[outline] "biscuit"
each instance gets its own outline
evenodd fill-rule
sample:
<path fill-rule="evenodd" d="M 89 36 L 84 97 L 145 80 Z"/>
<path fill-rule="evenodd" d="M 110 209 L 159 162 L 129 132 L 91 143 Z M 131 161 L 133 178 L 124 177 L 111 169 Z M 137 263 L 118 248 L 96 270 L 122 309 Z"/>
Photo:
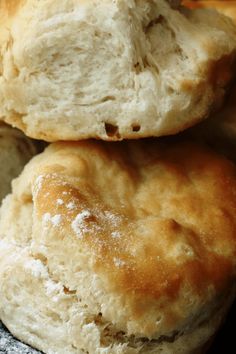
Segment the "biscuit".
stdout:
<path fill-rule="evenodd" d="M 45 152 L 32 159 L 23 172 L 13 183 L 13 191 L 4 201 L 0 211 L 0 317 L 3 322 L 16 337 L 48 354 L 73 354 L 89 353 L 106 354 L 121 353 L 203 354 L 203 348 L 218 328 L 235 296 L 236 244 L 236 168 L 234 164 L 206 148 L 185 142 L 148 141 L 112 143 L 97 142 L 55 143 L 48 147 Z"/>
<path fill-rule="evenodd" d="M 191 10 L 178 6 L 179 1 L 171 1 L 172 6 L 166 0 L 138 1 L 124 0 L 106 1 L 96 0 L 84 1 L 66 0 L 62 2 L 53 0 L 38 1 L 34 0 L 0 0 L 0 118 L 5 121 L 21 129 L 29 136 L 47 141 L 70 140 L 79 140 L 91 137 L 107 140 L 116 140 L 174 134 L 205 118 L 213 108 L 221 102 L 227 85 L 232 75 L 232 65 L 235 60 L 236 42 L 236 27 L 231 20 L 213 11 L 205 9 Z"/>
<path fill-rule="evenodd" d="M 231 90 L 229 97 L 227 97 L 226 103 L 218 113 L 213 114 L 205 121 L 187 131 L 187 135 L 191 135 L 195 138 L 200 139 L 209 143 L 216 150 L 218 150 L 234 161 L 236 162 L 236 103 L 236 82 Z"/>
<path fill-rule="evenodd" d="M 235 160 L 236 154 L 236 143 L 235 145 L 236 137 L 236 82 L 234 82 L 227 98 L 224 105 L 218 113 L 211 114 L 209 118 L 202 123 L 195 127 L 191 131 L 195 136 L 204 138 L 211 142 L 216 148 L 220 147 L 233 159 Z M 191 1 L 187 1 L 186 5 L 193 7 L 210 8 L 214 8 L 223 13 L 231 17 L 236 24 L 236 1 L 199 1 L 195 2 Z"/>
<path fill-rule="evenodd" d="M 4 124 L 0 122 L 0 167 L 1 165 L 0 174 L 0 202 L 11 190 L 11 181 L 19 175 L 23 168 L 26 163 L 37 153 L 37 149 L 35 144 L 28 138 L 23 135 L 20 131 Z"/>
<path fill-rule="evenodd" d="M 185 0 L 187 1 L 183 1 L 183 4 L 188 7 L 193 9 L 200 8 L 208 8 L 215 9 L 221 13 L 232 18 L 234 20 L 236 20 L 236 1 L 234 0 L 227 0 L 221 1 L 223 0 L 201 0 L 195 1 Z"/>

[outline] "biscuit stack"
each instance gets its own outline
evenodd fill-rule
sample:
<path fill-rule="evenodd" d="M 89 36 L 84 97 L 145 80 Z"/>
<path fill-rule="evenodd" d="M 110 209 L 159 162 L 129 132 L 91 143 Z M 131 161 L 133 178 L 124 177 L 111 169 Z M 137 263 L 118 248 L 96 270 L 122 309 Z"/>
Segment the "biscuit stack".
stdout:
<path fill-rule="evenodd" d="M 18 339 L 48 354 L 204 354 L 235 298 L 236 253 L 236 168 L 233 161 L 215 150 L 220 149 L 230 158 L 228 136 L 218 129 L 223 141 L 219 148 L 214 134 L 210 134 L 211 128 L 203 128 L 220 120 L 214 112 L 221 107 L 234 75 L 236 60 L 236 27 L 231 19 L 213 10 L 184 7 L 179 1 L 155 0 L 127 0 L 101 1 L 63 0 L 27 1 L 0 0 L 0 116 L 3 121 L 23 131 L 27 136 L 53 143 L 28 163 L 19 177 L 13 181 L 11 193 L 3 200 L 0 213 L 0 319 Z M 207 118 L 211 113 L 212 117 L 206 124 L 182 134 L 178 133 Z"/>

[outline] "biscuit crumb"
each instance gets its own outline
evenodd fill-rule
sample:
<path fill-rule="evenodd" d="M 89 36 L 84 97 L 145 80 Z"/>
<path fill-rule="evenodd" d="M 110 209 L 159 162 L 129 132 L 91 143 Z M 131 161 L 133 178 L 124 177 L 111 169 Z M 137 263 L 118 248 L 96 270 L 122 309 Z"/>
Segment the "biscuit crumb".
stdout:
<path fill-rule="evenodd" d="M 121 267 L 125 265 L 125 262 L 118 258 L 114 257 L 113 260 L 114 263 L 116 267 L 120 268 Z"/>
<path fill-rule="evenodd" d="M 49 222 L 51 222 L 51 223 L 54 227 L 58 227 L 60 225 L 62 218 L 63 217 L 59 214 L 54 215 L 56 216 L 51 216 L 51 214 L 49 213 L 45 213 L 42 218 L 42 222 L 44 227 L 46 227 Z"/>
<path fill-rule="evenodd" d="M 30 270 L 32 275 L 36 278 L 44 278 L 48 276 L 47 268 L 45 266 L 40 260 L 36 259 L 32 259 L 25 262 L 24 267 L 26 270 Z"/>
<path fill-rule="evenodd" d="M 116 231 L 115 231 L 111 233 L 112 238 L 116 239 L 121 237 L 121 236 L 120 232 Z"/>
<path fill-rule="evenodd" d="M 57 204 L 59 205 L 63 205 L 64 203 L 62 199 L 57 199 Z"/>
<path fill-rule="evenodd" d="M 70 202 L 66 205 L 67 209 L 72 210 L 75 208 L 75 203 L 74 202 Z"/>
<path fill-rule="evenodd" d="M 87 227 L 84 222 L 84 221 L 92 215 L 90 211 L 86 210 L 84 210 L 76 216 L 76 217 L 72 223 L 72 228 L 75 233 L 76 234 L 78 238 L 82 239 L 84 233 L 89 231 Z"/>

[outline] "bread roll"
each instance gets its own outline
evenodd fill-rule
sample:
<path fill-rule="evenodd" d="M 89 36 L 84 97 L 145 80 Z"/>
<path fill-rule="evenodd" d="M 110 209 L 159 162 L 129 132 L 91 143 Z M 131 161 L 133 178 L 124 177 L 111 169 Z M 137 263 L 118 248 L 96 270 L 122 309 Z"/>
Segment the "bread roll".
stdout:
<path fill-rule="evenodd" d="M 219 150 L 225 154 L 234 161 L 236 162 L 236 82 L 231 90 L 229 97 L 228 96 L 224 106 L 217 114 L 213 114 L 205 121 L 194 127 L 187 132 L 187 134 L 193 135 L 195 138 L 204 140 L 211 144 L 214 148 Z"/>
<path fill-rule="evenodd" d="M 178 1 L 153 0 L 149 1 L 118 0 L 110 1 L 92 0 L 88 1 L 76 0 L 57 1 L 53 0 L 38 1 L 34 0 L 0 0 L 0 118 L 21 129 L 29 136 L 49 141 L 68 140 L 79 140 L 92 137 L 108 140 L 115 140 L 174 134 L 205 118 L 213 107 L 221 102 L 227 85 L 232 75 L 232 66 L 235 59 L 236 41 L 236 27 L 231 20 L 210 10 L 188 10 L 178 6 Z"/>
<path fill-rule="evenodd" d="M 186 6 L 190 8 L 196 9 L 197 8 L 206 8 L 215 9 L 220 12 L 236 21 L 236 1 L 234 0 L 196 0 L 198 1 L 191 0 L 193 1 L 188 0 L 184 0 L 183 3 Z"/>
<path fill-rule="evenodd" d="M 48 354 L 114 354 L 145 354 L 203 354 L 203 348 L 218 328 L 235 296 L 236 244 L 236 169 L 234 165 L 206 148 L 187 143 L 144 141 L 140 142 L 110 144 L 97 142 L 63 143 L 53 144 L 29 163 L 19 178 L 14 181 L 12 194 L 5 198 L 0 213 L 0 318 L 16 337 Z"/>
<path fill-rule="evenodd" d="M 208 119 L 196 127 L 191 131 L 195 136 L 204 138 L 211 142 L 216 148 L 220 147 L 233 159 L 236 161 L 236 80 L 232 86 L 229 93 L 224 105 L 221 110 L 217 113 L 212 114 Z M 236 1 L 208 1 L 187 1 L 186 4 L 191 7 L 208 8 L 214 8 L 218 11 L 223 13 L 226 15 L 231 17 L 236 24 Z"/>
<path fill-rule="evenodd" d="M 11 181 L 19 175 L 23 168 L 25 164 L 29 161 L 31 157 L 35 155 L 37 151 L 36 145 L 28 138 L 23 135 L 20 131 L 2 123 L 0 125 L 0 184 L 0 202 L 11 190 Z"/>

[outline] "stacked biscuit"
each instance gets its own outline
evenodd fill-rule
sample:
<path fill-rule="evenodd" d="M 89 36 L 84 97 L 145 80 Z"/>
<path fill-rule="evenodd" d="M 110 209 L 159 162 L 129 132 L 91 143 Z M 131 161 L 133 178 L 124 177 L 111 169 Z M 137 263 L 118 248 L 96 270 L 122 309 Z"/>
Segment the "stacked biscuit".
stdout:
<path fill-rule="evenodd" d="M 235 159 L 236 153 L 235 147 L 236 129 L 236 86 L 235 79 L 232 85 L 225 103 L 223 107 L 215 114 L 213 114 L 206 120 L 197 127 L 192 130 L 192 133 L 202 136 L 206 139 L 210 139 L 211 143 L 215 145 L 216 148 L 220 146 L 223 150 L 226 144 L 231 153 L 230 157 Z M 211 8 L 213 7 L 224 14 L 231 17 L 236 22 L 236 0 L 212 1 L 202 1 L 185 1 L 185 5 L 195 8 Z"/>
<path fill-rule="evenodd" d="M 226 315 L 236 295 L 236 168 L 234 162 L 207 146 L 202 131 L 210 131 L 209 124 L 217 124 L 227 155 L 228 137 L 220 126 L 226 125 L 233 137 L 234 122 L 227 124 L 220 108 L 230 87 L 236 66 L 236 27 L 232 19 L 211 9 L 189 9 L 178 1 L 166 0 L 116 0 L 112 1 L 52 0 L 0 0 L 0 119 L 23 131 L 27 136 L 53 143 L 28 163 L 19 177 L 13 181 L 11 193 L 3 200 L 0 213 L 0 319 L 17 338 L 48 354 L 143 354 L 203 354 Z M 210 116 L 210 120 L 184 134 L 175 135 Z M 215 135 L 207 134 L 209 141 L 216 140 Z M 9 159 L 16 153 L 9 151 Z"/>

